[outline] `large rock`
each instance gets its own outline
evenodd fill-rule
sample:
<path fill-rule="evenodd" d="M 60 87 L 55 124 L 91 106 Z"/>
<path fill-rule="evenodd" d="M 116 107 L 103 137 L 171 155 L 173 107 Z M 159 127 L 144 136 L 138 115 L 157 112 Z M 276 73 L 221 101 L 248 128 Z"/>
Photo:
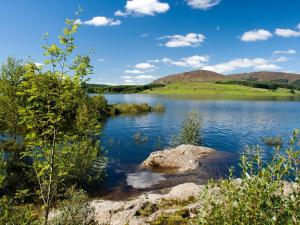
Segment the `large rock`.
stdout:
<path fill-rule="evenodd" d="M 185 183 L 172 188 L 169 193 L 165 194 L 161 194 L 147 193 L 140 196 L 135 199 L 126 201 L 119 201 L 95 200 L 91 202 L 91 205 L 94 209 L 94 216 L 97 224 L 102 225 L 123 225 L 127 224 L 132 225 L 145 225 L 156 220 L 161 214 L 166 215 L 175 213 L 177 211 L 185 209 L 191 211 L 200 207 L 195 201 L 190 201 L 191 197 L 196 199 L 203 187 L 199 185 L 192 183 Z M 171 209 L 163 207 L 160 209 L 160 205 L 167 201 L 171 202 L 174 201 L 178 202 L 183 202 L 183 206 L 171 207 Z M 149 215 L 142 215 L 140 212 L 146 208 L 151 208 Z"/>
<path fill-rule="evenodd" d="M 215 150 L 210 148 L 198 146 L 188 145 L 180 145 L 178 147 L 161 151 L 151 153 L 149 157 L 141 164 L 141 168 L 152 169 L 166 169 L 175 170 L 179 172 L 184 172 L 189 170 L 193 170 L 199 167 L 200 163 L 199 160 L 204 156 L 209 155 L 215 153 Z"/>

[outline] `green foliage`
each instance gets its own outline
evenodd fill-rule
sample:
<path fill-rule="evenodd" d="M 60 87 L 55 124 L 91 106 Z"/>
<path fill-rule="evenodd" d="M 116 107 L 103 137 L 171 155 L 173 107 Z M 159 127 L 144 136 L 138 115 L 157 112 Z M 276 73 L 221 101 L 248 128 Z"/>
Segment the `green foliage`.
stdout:
<path fill-rule="evenodd" d="M 146 136 L 142 136 L 141 132 L 139 131 L 137 131 L 133 136 L 134 141 L 138 144 L 143 144 L 147 142 L 148 141 L 148 137 Z"/>
<path fill-rule="evenodd" d="M 220 84 L 235 84 L 240 85 L 257 88 L 267 89 L 272 90 L 276 90 L 279 88 L 284 88 L 292 90 L 300 90 L 300 86 L 290 85 L 284 80 L 280 80 L 268 81 L 264 82 L 253 80 L 230 80 L 228 81 L 218 81 L 215 83 Z"/>
<path fill-rule="evenodd" d="M 15 200 L 6 196 L 2 196 L 0 199 L 0 224 L 11 225 L 16 225 L 14 224 L 22 225 L 26 225 L 30 224 L 32 225 L 36 224 L 37 225 L 39 224 L 38 220 L 39 216 L 36 212 L 36 210 L 33 205 L 21 205 L 15 202 Z"/>
<path fill-rule="evenodd" d="M 25 67 L 25 74 L 23 80 L 19 85 L 18 97 L 22 99 L 23 104 L 19 110 L 21 118 L 21 124 L 25 129 L 25 149 L 22 153 L 24 158 L 30 158 L 32 162 L 32 166 L 39 188 L 37 193 L 42 201 L 45 212 L 45 224 L 47 224 L 49 212 L 57 195 L 65 185 L 74 181 L 82 181 L 82 177 L 89 181 L 91 180 L 91 176 L 85 174 L 92 170 L 94 165 L 99 157 L 104 157 L 104 155 L 100 150 L 99 142 L 95 141 L 100 130 L 96 108 L 91 107 L 92 100 L 86 95 L 85 84 L 87 75 L 91 74 L 92 70 L 88 56 L 76 56 L 72 62 L 70 59 L 75 48 L 73 35 L 77 31 L 78 25 L 68 19 L 63 34 L 59 37 L 60 45 L 53 44 L 49 44 L 46 36 L 45 39 L 47 44 L 44 48 L 46 52 L 43 54 L 49 58 L 44 63 L 51 69 L 43 73 L 32 63 L 28 63 Z"/>
<path fill-rule="evenodd" d="M 93 218 L 94 208 L 90 206 L 89 200 L 88 197 L 85 192 L 81 190 L 78 190 L 74 187 L 70 187 L 65 194 L 66 199 L 68 199 L 62 204 L 65 205 L 61 208 L 59 208 L 59 211 L 57 215 L 50 224 L 53 225 L 96 225 L 96 223 Z"/>
<path fill-rule="evenodd" d="M 9 133 L 15 140 L 18 134 L 23 129 L 20 125 L 20 120 L 19 109 L 22 104 L 22 100 L 17 94 L 20 89 L 20 83 L 24 80 L 25 69 L 23 65 L 22 66 L 22 61 L 16 60 L 15 58 L 9 57 L 6 62 L 2 66 L 0 72 L 0 119 L 1 131 Z"/>
<path fill-rule="evenodd" d="M 159 104 L 157 104 L 153 107 L 146 103 L 138 104 L 134 104 L 122 103 L 120 104 L 114 104 L 110 106 L 109 107 L 110 113 L 111 115 L 126 114 L 135 114 L 153 112 L 163 112 L 165 111 L 165 107 L 163 105 Z"/>
<path fill-rule="evenodd" d="M 265 144 L 272 147 L 282 146 L 283 145 L 283 141 L 281 137 L 266 137 L 262 139 Z"/>
<path fill-rule="evenodd" d="M 200 117 L 199 113 L 195 110 L 193 110 L 187 114 L 181 126 L 180 134 L 173 141 L 175 146 L 176 145 L 186 144 L 197 145 L 201 145 L 201 124 Z"/>
<path fill-rule="evenodd" d="M 158 112 L 165 112 L 166 109 L 165 106 L 159 103 L 158 103 L 153 107 L 153 111 Z"/>
<path fill-rule="evenodd" d="M 96 95 L 96 96 L 91 97 L 91 106 L 96 112 L 100 120 L 104 120 L 110 113 L 110 109 L 107 101 L 104 96 L 100 95 Z"/>
<path fill-rule="evenodd" d="M 152 90 L 153 88 L 164 87 L 164 85 L 162 84 L 156 84 L 138 85 L 120 85 L 114 86 L 102 85 L 92 84 L 88 84 L 87 87 L 88 87 L 87 89 L 89 93 L 137 93 L 146 90 Z"/>
<path fill-rule="evenodd" d="M 199 214 L 199 224 L 300 224 L 300 196 L 299 189 L 300 181 L 299 166 L 300 152 L 298 148 L 297 141 L 298 131 L 295 131 L 291 139 L 289 148 L 284 152 L 278 145 L 270 163 L 265 163 L 262 159 L 260 149 L 248 150 L 241 158 L 241 165 L 242 173 L 241 180 L 234 180 L 232 174 L 229 179 L 210 183 L 201 195 L 199 200 L 202 205 L 202 209 Z M 287 183 L 286 181 L 294 181 L 294 183 Z"/>

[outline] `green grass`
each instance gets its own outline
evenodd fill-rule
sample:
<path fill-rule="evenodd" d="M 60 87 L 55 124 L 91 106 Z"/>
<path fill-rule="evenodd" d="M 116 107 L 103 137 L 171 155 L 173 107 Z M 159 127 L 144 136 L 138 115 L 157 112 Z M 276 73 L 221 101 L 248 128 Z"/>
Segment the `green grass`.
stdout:
<path fill-rule="evenodd" d="M 153 94 L 177 95 L 184 95 L 207 96 L 247 96 L 252 97 L 258 96 L 279 97 L 283 97 L 300 96 L 300 91 L 296 91 L 295 95 L 291 94 L 290 89 L 278 89 L 275 91 L 264 89 L 248 87 L 240 85 L 232 84 L 227 84 L 205 83 L 172 83 L 174 84 L 169 84 L 164 87 L 155 88 L 143 91 L 142 93 Z"/>

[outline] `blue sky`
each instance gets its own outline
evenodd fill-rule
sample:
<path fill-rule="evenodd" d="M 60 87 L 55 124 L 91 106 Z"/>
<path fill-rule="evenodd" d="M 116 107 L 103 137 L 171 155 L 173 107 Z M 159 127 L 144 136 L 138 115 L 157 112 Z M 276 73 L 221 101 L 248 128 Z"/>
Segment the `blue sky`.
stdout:
<path fill-rule="evenodd" d="M 56 38 L 64 26 L 64 20 L 68 18 L 75 19 L 75 12 L 79 4 L 83 10 L 77 22 L 81 24 L 76 40 L 78 53 L 86 53 L 92 48 L 96 51 L 92 56 L 94 71 L 91 81 L 95 83 L 121 84 L 148 83 L 155 79 L 166 75 L 199 69 L 206 69 L 225 74 L 266 70 L 294 72 L 300 72 L 300 0 L 146 0 L 42 0 L 2 0 L 0 4 L 0 25 L 2 29 L 0 36 L 0 62 L 4 62 L 7 56 L 14 56 L 21 59 L 26 59 L 30 57 L 36 62 L 41 64 L 44 60 L 41 47 L 43 45 L 42 34 L 48 31 L 51 38 Z"/>

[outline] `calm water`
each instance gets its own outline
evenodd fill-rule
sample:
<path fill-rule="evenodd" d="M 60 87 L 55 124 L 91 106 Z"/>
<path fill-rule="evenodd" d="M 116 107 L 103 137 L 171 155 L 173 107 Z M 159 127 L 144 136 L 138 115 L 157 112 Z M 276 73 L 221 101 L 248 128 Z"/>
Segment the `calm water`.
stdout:
<path fill-rule="evenodd" d="M 110 103 L 148 103 L 152 105 L 159 103 L 166 105 L 166 113 L 152 113 L 134 116 L 132 115 L 109 118 L 105 125 L 103 133 L 102 144 L 108 152 L 110 161 L 107 178 L 101 194 L 107 194 L 108 198 L 119 198 L 146 190 L 153 190 L 174 185 L 185 182 L 203 183 L 212 177 L 220 177 L 225 175 L 231 165 L 237 165 L 237 161 L 245 146 L 262 145 L 264 157 L 270 156 L 272 149 L 264 145 L 261 138 L 268 136 L 282 136 L 286 141 L 294 128 L 300 128 L 300 102 L 295 101 L 233 100 L 217 100 L 182 98 L 171 96 L 139 95 L 105 95 Z M 170 175 L 153 173 L 138 170 L 138 166 L 152 151 L 169 146 L 172 139 L 179 131 L 180 125 L 188 112 L 195 108 L 200 112 L 202 124 L 203 145 L 214 148 L 220 152 L 216 155 L 203 160 L 203 166 L 197 171 L 180 175 Z M 133 137 L 138 131 L 146 141 L 137 144 Z"/>

